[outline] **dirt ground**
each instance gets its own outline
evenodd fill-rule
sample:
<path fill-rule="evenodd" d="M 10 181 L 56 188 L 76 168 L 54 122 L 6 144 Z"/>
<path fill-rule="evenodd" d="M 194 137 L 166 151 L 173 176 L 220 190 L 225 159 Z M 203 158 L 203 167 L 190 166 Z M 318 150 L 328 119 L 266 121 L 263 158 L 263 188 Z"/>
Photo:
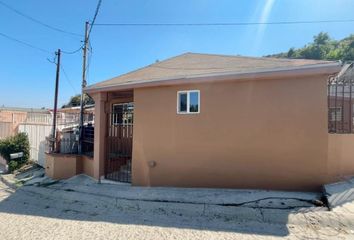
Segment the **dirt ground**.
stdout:
<path fill-rule="evenodd" d="M 24 186 L 15 190 L 0 182 L 0 239 L 4 240 L 23 239 L 147 239 L 251 239 L 354 239 L 353 230 L 351 220 L 354 213 L 349 213 L 349 217 L 342 212 L 326 216 L 323 210 L 309 207 L 301 208 L 272 208 L 265 204 L 261 209 L 255 205 L 246 206 L 222 206 L 193 203 L 179 203 L 156 201 L 148 201 L 132 200 L 95 194 L 93 190 L 88 191 L 87 187 L 101 188 L 97 185 L 86 185 L 86 191 L 82 191 L 67 184 L 56 184 L 49 186 Z M 130 190 L 122 188 L 121 192 Z M 327 222 L 322 220 L 326 218 Z"/>

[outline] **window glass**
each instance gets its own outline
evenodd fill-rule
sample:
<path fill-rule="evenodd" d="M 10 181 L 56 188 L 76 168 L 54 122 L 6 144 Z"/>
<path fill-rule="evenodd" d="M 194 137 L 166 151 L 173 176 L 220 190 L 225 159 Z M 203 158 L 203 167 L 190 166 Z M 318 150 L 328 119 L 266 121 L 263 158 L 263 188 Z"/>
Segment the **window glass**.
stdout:
<path fill-rule="evenodd" d="M 189 112 L 198 112 L 199 110 L 199 92 L 191 92 L 189 93 L 190 95 L 190 99 Z"/>
<path fill-rule="evenodd" d="M 112 124 L 118 125 L 119 124 L 132 124 L 133 122 L 133 111 L 134 107 L 133 103 L 124 103 L 120 104 L 113 104 L 111 116 L 112 122 Z"/>
<path fill-rule="evenodd" d="M 112 113 L 111 118 L 112 116 L 112 123 L 115 124 L 120 124 L 124 121 L 122 121 L 123 108 L 123 104 L 114 104 L 113 106 Z"/>
<path fill-rule="evenodd" d="M 179 112 L 187 112 L 187 93 L 180 93 L 179 96 Z"/>

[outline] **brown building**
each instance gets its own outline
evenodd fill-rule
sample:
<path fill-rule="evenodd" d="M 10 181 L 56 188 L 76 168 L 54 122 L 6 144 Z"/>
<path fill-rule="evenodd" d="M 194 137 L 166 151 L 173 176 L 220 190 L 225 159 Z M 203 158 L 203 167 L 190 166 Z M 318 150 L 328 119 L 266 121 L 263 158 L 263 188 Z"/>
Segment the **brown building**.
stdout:
<path fill-rule="evenodd" d="M 203 187 L 280 189 L 293 190 L 317 190 L 322 184 L 354 174 L 354 164 L 351 160 L 354 156 L 350 144 L 354 144 L 354 137 L 350 135 L 328 134 L 327 79 L 340 71 L 341 67 L 337 62 L 244 57 L 187 53 L 87 87 L 85 91 L 95 99 L 95 128 L 94 157 L 89 163 L 90 174 L 95 178 L 130 182 L 134 185 L 147 186 Z"/>

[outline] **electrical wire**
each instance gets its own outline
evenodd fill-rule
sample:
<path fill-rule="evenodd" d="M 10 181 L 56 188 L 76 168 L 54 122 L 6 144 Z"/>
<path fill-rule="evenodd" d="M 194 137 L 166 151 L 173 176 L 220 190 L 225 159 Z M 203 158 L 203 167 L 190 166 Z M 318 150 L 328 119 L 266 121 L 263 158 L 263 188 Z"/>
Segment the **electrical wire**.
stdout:
<path fill-rule="evenodd" d="M 12 37 L 0 32 L 0 36 L 2 36 L 8 39 L 21 44 L 34 49 L 38 50 L 42 52 L 53 54 L 54 53 L 50 51 L 33 45 L 29 43 L 23 41 Z"/>
<path fill-rule="evenodd" d="M 289 21 L 267 22 L 230 22 L 208 23 L 96 23 L 92 25 L 101 26 L 135 26 L 153 26 L 193 26 L 197 27 L 200 26 L 238 26 L 259 25 L 286 25 L 307 24 L 328 23 L 343 23 L 354 22 L 354 19 L 349 19 L 345 20 L 320 20 L 298 21 Z"/>
<path fill-rule="evenodd" d="M 72 51 L 68 51 L 62 50 L 62 53 L 67 54 L 74 54 L 80 51 L 80 49 L 81 51 L 84 45 L 82 45 L 77 49 Z"/>
<path fill-rule="evenodd" d="M 88 58 L 88 62 L 86 68 L 85 66 L 86 81 L 86 85 L 88 82 L 89 76 L 90 62 L 91 64 L 92 54 L 92 47 L 90 39 L 92 29 L 94 25 L 100 9 L 102 2 L 102 0 L 98 0 L 97 6 L 95 11 L 94 16 L 90 25 L 91 25 L 89 29 L 89 30 L 86 41 L 87 41 L 89 45 Z"/>
<path fill-rule="evenodd" d="M 76 89 L 72 83 L 62 64 L 61 63 L 60 67 L 63 73 L 65 78 L 73 90 L 76 95 L 78 93 Z"/>
<path fill-rule="evenodd" d="M 100 7 L 102 2 L 102 0 L 98 0 L 98 1 L 95 13 L 92 21 L 90 25 L 91 25 L 90 29 L 89 30 L 88 37 L 87 37 L 88 39 L 86 40 L 89 40 L 92 29 L 95 24 L 96 19 L 99 12 Z"/>
<path fill-rule="evenodd" d="M 74 36 L 78 36 L 82 37 L 84 35 L 76 33 L 64 30 L 50 25 L 34 18 L 28 15 L 23 13 L 7 4 L 1 1 L 0 0 L 0 5 L 1 5 L 12 11 L 21 16 L 29 20 L 38 24 L 54 31 L 55 31 L 67 34 Z"/>

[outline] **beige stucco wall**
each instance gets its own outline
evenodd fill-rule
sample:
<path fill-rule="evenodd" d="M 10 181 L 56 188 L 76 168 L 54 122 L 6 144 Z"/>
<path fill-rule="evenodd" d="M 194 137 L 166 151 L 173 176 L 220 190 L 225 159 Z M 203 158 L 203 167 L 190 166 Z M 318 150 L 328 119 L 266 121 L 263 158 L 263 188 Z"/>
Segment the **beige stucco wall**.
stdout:
<path fill-rule="evenodd" d="M 93 158 L 84 155 L 64 154 L 46 154 L 45 169 L 46 175 L 54 179 L 66 179 L 82 173 L 92 177 L 94 176 L 94 163 Z"/>
<path fill-rule="evenodd" d="M 94 163 L 93 158 L 83 155 L 81 157 L 81 169 L 80 173 L 83 173 L 89 176 L 93 177 L 94 175 L 94 171 L 93 167 Z"/>
<path fill-rule="evenodd" d="M 253 81 L 208 83 L 188 85 L 144 88 L 134 90 L 134 126 L 133 149 L 133 185 L 193 187 L 254 188 L 296 190 L 317 190 L 327 179 L 327 164 L 328 144 L 327 121 L 327 93 L 326 84 L 327 76 L 290 79 L 273 79 Z M 176 101 L 177 90 L 199 89 L 201 96 L 201 113 L 194 115 L 176 115 Z M 156 163 L 156 167 L 148 167 L 151 161 Z"/>
<path fill-rule="evenodd" d="M 345 180 L 349 177 L 352 177 L 354 174 L 354 134 L 329 134 L 328 157 L 328 182 L 333 182 Z"/>
<path fill-rule="evenodd" d="M 81 157 L 77 155 L 61 154 L 46 154 L 45 169 L 46 175 L 54 179 L 64 179 L 69 178 L 76 175 L 77 174 L 78 164 L 78 159 Z"/>

